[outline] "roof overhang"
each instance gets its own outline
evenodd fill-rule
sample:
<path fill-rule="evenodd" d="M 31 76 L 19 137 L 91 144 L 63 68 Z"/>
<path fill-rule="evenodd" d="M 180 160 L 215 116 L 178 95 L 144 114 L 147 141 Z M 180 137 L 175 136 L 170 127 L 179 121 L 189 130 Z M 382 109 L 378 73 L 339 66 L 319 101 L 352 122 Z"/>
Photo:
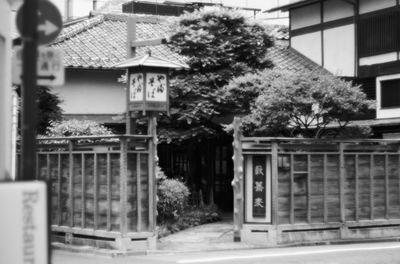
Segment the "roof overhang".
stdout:
<path fill-rule="evenodd" d="M 292 2 L 292 3 L 280 6 L 267 10 L 263 11 L 263 13 L 267 13 L 271 12 L 280 11 L 284 12 L 289 10 L 290 9 L 302 6 L 316 2 L 319 2 L 319 0 L 298 0 L 300 1 Z"/>
<path fill-rule="evenodd" d="M 188 65 L 164 59 L 154 56 L 151 55 L 151 53 L 149 53 L 142 56 L 129 59 L 121 63 L 114 65 L 115 68 L 127 68 L 144 66 L 145 67 L 156 67 L 160 68 L 179 69 L 188 69 L 189 67 Z"/>

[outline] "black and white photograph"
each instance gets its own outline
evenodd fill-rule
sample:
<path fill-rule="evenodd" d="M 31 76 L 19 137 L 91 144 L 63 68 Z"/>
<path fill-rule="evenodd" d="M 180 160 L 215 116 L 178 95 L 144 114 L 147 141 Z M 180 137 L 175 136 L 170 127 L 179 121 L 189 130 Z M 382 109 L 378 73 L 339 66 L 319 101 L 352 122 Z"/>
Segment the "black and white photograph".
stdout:
<path fill-rule="evenodd" d="M 17 0 L 0 0 L 0 264 L 337 264 L 400 264 L 400 0 Z"/>

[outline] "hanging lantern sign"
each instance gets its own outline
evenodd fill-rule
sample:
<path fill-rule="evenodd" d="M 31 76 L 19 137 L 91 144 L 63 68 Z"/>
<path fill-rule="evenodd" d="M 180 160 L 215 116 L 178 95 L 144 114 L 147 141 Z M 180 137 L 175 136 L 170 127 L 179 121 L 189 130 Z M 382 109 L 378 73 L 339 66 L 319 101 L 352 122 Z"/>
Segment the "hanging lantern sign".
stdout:
<path fill-rule="evenodd" d="M 149 53 L 144 56 L 132 58 L 125 62 L 117 65 L 114 67 L 121 68 L 128 68 L 128 87 L 127 91 L 128 105 L 128 111 L 142 111 L 144 112 L 149 111 L 168 112 L 169 108 L 169 70 L 172 69 L 187 68 L 187 65 L 177 63 L 155 57 Z"/>

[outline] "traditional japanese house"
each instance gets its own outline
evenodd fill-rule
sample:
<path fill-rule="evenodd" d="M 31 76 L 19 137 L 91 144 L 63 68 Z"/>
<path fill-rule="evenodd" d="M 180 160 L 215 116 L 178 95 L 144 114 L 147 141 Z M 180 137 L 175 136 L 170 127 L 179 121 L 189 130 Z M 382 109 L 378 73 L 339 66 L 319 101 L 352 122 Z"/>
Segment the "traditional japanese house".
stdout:
<path fill-rule="evenodd" d="M 122 3 L 128 1 L 112 1 L 102 10 L 109 13 L 95 13 L 86 19 L 67 24 L 62 33 L 51 46 L 61 48 L 64 52 L 64 62 L 66 69 L 66 82 L 64 86 L 54 88 L 54 92 L 58 94 L 63 101 L 62 107 L 65 119 L 85 119 L 97 121 L 115 129 L 119 133 L 125 133 L 125 113 L 126 107 L 125 90 L 125 84 L 118 81 L 125 72 L 112 66 L 125 60 L 127 56 L 126 41 L 127 37 L 126 18 L 135 15 L 136 10 L 128 9 L 135 14 L 117 12 L 116 6 L 122 9 Z M 186 139 L 179 142 L 161 142 L 158 147 L 159 163 L 168 176 L 179 178 L 186 182 L 193 192 L 193 199 L 197 201 L 202 197 L 205 203 L 216 203 L 222 210 L 231 211 L 233 206 L 231 181 L 233 177 L 232 148 L 232 137 L 223 133 L 213 138 L 192 136 L 192 130 L 180 137 Z M 146 8 L 147 15 L 141 15 L 146 18 L 136 26 L 136 38 L 139 43 L 148 40 L 160 39 L 160 44 L 149 46 L 141 46 L 136 48 L 136 55 L 141 56 L 150 48 L 152 55 L 180 63 L 184 62 L 183 58 L 169 50 L 161 41 L 168 34 L 167 25 L 169 16 L 160 16 L 149 18 L 153 7 L 138 5 L 134 7 Z M 276 36 L 276 45 L 268 51 L 268 55 L 277 68 L 296 71 L 307 69 L 312 70 L 320 68 L 317 64 L 293 49 L 288 47 L 288 37 L 287 32 L 279 27 L 272 27 L 270 32 Z M 215 119 L 216 127 L 221 123 L 230 123 L 233 118 Z M 178 12 L 179 7 L 168 12 Z M 133 6 L 129 4 L 125 9 Z"/>
<path fill-rule="evenodd" d="M 290 19 L 290 47 L 326 69 L 332 73 L 350 80 L 362 85 L 362 88 L 369 98 L 376 100 L 376 112 L 365 114 L 360 121 L 353 122 L 354 125 L 371 125 L 376 137 L 398 137 L 400 129 L 400 66 L 399 53 L 400 49 L 399 34 L 400 7 L 398 1 L 392 0 L 352 0 L 348 1 L 336 0 L 300 0 L 269 10 L 270 11 L 288 11 Z"/>

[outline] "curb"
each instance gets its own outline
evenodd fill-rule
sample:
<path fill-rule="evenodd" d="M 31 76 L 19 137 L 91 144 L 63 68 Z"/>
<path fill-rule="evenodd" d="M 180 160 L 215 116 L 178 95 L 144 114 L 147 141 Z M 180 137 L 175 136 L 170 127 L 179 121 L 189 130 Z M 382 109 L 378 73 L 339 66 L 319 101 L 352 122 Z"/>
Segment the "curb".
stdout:
<path fill-rule="evenodd" d="M 256 249 L 260 249 L 283 248 L 313 246 L 336 245 L 357 244 L 387 242 L 400 242 L 400 237 L 394 237 L 392 238 L 373 239 L 353 240 L 336 240 L 330 241 L 308 242 L 304 242 L 280 245 L 273 246 L 257 245 L 251 245 L 247 244 L 236 248 L 229 247 L 197 249 L 197 250 L 192 249 L 188 250 L 166 250 L 162 249 L 158 250 L 148 250 L 140 252 L 136 251 L 121 251 L 113 249 L 102 249 L 93 247 L 85 246 L 68 245 L 60 243 L 52 243 L 52 249 L 64 252 L 74 253 L 85 256 L 92 256 L 90 255 L 101 256 L 111 258 L 115 258 L 132 256 L 161 255 L 170 255 L 186 253 L 212 252 L 219 251 L 251 250 Z"/>

